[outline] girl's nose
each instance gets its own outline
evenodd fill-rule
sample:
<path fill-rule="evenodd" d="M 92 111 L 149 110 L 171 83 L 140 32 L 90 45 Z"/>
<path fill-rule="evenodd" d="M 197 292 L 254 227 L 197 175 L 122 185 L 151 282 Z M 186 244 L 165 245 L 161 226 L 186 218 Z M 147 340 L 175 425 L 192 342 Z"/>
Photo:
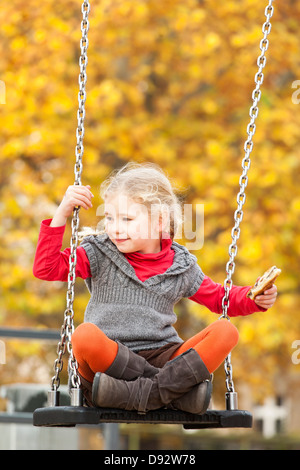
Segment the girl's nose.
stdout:
<path fill-rule="evenodd" d="M 125 235 L 126 233 L 126 231 L 122 223 L 122 221 L 115 221 L 113 228 L 113 230 L 112 230 L 114 234 L 119 236 L 120 235 Z"/>

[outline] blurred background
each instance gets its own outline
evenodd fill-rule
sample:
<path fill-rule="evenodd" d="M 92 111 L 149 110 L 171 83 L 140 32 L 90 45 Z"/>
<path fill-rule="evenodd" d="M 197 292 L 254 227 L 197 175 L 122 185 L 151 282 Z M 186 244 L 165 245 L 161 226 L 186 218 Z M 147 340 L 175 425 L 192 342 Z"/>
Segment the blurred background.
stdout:
<path fill-rule="evenodd" d="M 214 0 L 96 0 L 91 2 L 84 154 L 83 184 L 90 184 L 95 197 L 94 210 L 80 212 L 81 224 L 95 226 L 98 222 L 96 208 L 102 202 L 98 194 L 100 184 L 112 170 L 130 161 L 155 163 L 161 166 L 184 196 L 186 204 L 204 204 L 204 242 L 202 248 L 194 251 L 204 272 L 216 282 L 223 283 L 232 227 L 253 88 L 266 3 L 259 0 L 220 1 Z M 12 0 L 1 5 L 0 58 L 0 160 L 1 164 L 0 181 L 0 340 L 0 448 L 106 448 L 108 431 L 102 427 L 67 430 L 35 429 L 30 424 L 30 412 L 44 401 L 43 392 L 49 388 L 56 352 L 55 340 L 62 325 L 67 286 L 59 282 L 50 283 L 33 278 L 32 266 L 41 220 L 52 217 L 66 189 L 74 180 L 81 11 L 81 1 Z M 246 431 L 183 431 L 180 426 L 122 425 L 113 430 L 115 446 L 124 449 L 267 448 L 300 448 L 300 287 L 299 274 L 300 218 L 300 72 L 299 37 L 300 3 L 292 0 L 276 2 L 258 118 L 244 214 L 233 282 L 238 285 L 251 285 L 265 270 L 274 265 L 282 269 L 278 282 L 278 300 L 270 311 L 232 320 L 240 332 L 240 341 L 232 356 L 234 382 L 239 395 L 239 407 L 254 413 L 254 428 Z M 176 305 L 178 331 L 185 340 L 218 318 L 205 308 L 185 299 Z M 88 295 L 84 282 L 79 278 L 76 285 L 75 324 L 82 322 Z M 214 378 L 214 406 L 224 408 L 225 378 L 221 367 Z M 26 411 L 29 423 L 5 423 L 5 415 Z M 42 339 L 32 336 L 18 337 L 24 329 L 52 333 Z M 67 226 L 64 247 L 69 246 L 70 230 Z M 67 383 L 65 366 L 62 383 Z"/>

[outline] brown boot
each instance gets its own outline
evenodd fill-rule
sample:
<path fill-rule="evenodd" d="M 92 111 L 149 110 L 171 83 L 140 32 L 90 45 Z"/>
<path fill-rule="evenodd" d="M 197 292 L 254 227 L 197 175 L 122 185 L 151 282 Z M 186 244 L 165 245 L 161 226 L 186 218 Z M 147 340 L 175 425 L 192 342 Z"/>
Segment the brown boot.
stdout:
<path fill-rule="evenodd" d="M 140 376 L 147 377 L 152 377 L 158 373 L 159 369 L 153 366 L 146 361 L 146 359 L 130 350 L 130 349 L 118 341 L 118 351 L 116 356 L 113 362 L 109 368 L 105 372 L 105 374 L 115 378 L 130 381 L 135 379 Z"/>
<path fill-rule="evenodd" d="M 188 412 L 194 414 L 202 414 L 206 412 L 208 408 L 211 399 L 212 389 L 212 384 L 211 380 L 206 380 L 199 384 L 194 386 L 191 390 L 177 399 L 172 401 L 168 407 L 179 410 Z"/>
<path fill-rule="evenodd" d="M 147 362 L 146 359 L 138 355 L 121 343 L 118 342 L 118 352 L 112 364 L 105 372 L 106 375 L 119 379 L 130 381 L 142 376 L 147 377 L 153 377 L 159 370 Z M 92 386 L 94 385 L 79 374 L 84 397 L 88 406 L 93 406 L 92 397 Z"/>
<path fill-rule="evenodd" d="M 97 373 L 94 378 L 92 394 L 94 406 L 118 408 L 129 410 L 137 410 L 141 412 L 160 408 L 167 405 L 185 394 L 194 386 L 210 378 L 210 375 L 205 365 L 198 354 L 194 349 L 190 349 L 181 355 L 170 361 L 152 378 L 140 377 L 133 381 L 117 380 L 102 373 Z"/>
<path fill-rule="evenodd" d="M 78 373 L 80 380 L 80 387 L 82 390 L 85 401 L 85 404 L 90 407 L 93 407 L 92 394 L 92 383 L 88 381 Z"/>

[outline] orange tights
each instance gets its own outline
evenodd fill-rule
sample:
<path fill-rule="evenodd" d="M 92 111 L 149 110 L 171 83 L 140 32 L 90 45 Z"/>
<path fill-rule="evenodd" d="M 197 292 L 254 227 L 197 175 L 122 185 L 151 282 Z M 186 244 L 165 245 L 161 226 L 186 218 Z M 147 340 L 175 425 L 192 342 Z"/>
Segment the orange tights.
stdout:
<path fill-rule="evenodd" d="M 110 339 L 95 325 L 91 323 L 83 323 L 77 327 L 72 336 L 72 340 L 73 350 L 79 366 L 79 373 L 87 380 L 92 382 L 96 372 L 104 372 L 110 367 L 116 356 L 118 349 L 118 344 L 114 341 Z M 218 320 L 182 344 L 170 359 L 174 358 L 191 348 L 197 351 L 210 373 L 214 372 L 222 363 L 231 350 L 237 345 L 239 335 L 236 327 L 226 320 Z"/>

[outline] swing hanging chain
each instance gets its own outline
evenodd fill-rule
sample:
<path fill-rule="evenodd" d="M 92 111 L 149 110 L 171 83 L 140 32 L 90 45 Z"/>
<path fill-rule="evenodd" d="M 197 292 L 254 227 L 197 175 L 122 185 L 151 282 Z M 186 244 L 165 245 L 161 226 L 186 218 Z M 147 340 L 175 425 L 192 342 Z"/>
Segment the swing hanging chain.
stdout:
<path fill-rule="evenodd" d="M 258 70 L 254 79 L 256 86 L 252 93 L 252 104 L 249 113 L 251 119 L 247 127 L 247 133 L 248 137 L 244 144 L 245 155 L 242 161 L 242 173 L 239 182 L 240 189 L 237 196 L 237 208 L 234 214 L 234 219 L 235 223 L 231 233 L 232 242 L 229 247 L 229 260 L 226 265 L 226 272 L 227 276 L 224 282 L 224 296 L 222 300 L 222 308 L 223 312 L 220 318 L 224 318 L 229 320 L 228 311 L 230 301 L 229 299 L 232 286 L 232 276 L 235 270 L 235 259 L 237 252 L 237 242 L 240 236 L 240 224 L 243 218 L 243 208 L 246 198 L 245 190 L 248 183 L 248 172 L 251 163 L 250 156 L 253 149 L 253 143 L 252 139 L 256 130 L 256 126 L 255 122 L 259 112 L 258 104 L 261 97 L 261 92 L 260 88 L 263 82 L 264 78 L 263 70 L 266 64 L 266 58 L 265 54 L 268 49 L 269 41 L 267 38 L 271 31 L 271 24 L 270 20 L 274 13 L 273 0 L 268 0 L 268 4 L 265 10 L 265 14 L 266 20 L 262 27 L 263 37 L 260 43 L 260 47 L 261 53 L 257 60 Z M 234 385 L 232 376 L 231 353 L 225 358 L 224 366 L 226 378 L 226 387 L 228 392 L 234 392 Z"/>
<path fill-rule="evenodd" d="M 74 312 L 73 307 L 75 292 L 76 266 L 77 262 L 78 231 L 79 227 L 79 207 L 76 207 L 73 212 L 71 227 L 72 234 L 71 235 L 68 282 L 66 298 L 67 302 L 64 314 L 64 321 L 61 330 L 61 338 L 57 348 L 57 352 L 58 356 L 54 363 L 54 368 L 55 374 L 52 379 L 52 390 L 57 391 L 60 385 L 60 373 L 63 367 L 63 356 L 67 350 L 69 354 L 69 369 L 71 377 L 72 387 L 79 389 L 80 385 L 80 378 L 78 374 L 78 365 L 73 353 L 71 339 L 74 329 Z M 79 77 L 79 88 L 78 99 L 79 105 L 77 113 L 76 145 L 75 152 L 76 160 L 74 168 L 75 180 L 74 185 L 81 185 L 82 165 L 82 160 L 84 151 L 83 140 L 85 131 L 84 126 L 85 115 L 86 87 L 87 78 L 86 69 L 88 61 L 87 53 L 89 24 L 88 17 L 90 10 L 90 4 L 88 0 L 84 0 L 81 9 L 82 13 L 80 49 L 81 51 L 79 61 L 80 70 Z"/>

